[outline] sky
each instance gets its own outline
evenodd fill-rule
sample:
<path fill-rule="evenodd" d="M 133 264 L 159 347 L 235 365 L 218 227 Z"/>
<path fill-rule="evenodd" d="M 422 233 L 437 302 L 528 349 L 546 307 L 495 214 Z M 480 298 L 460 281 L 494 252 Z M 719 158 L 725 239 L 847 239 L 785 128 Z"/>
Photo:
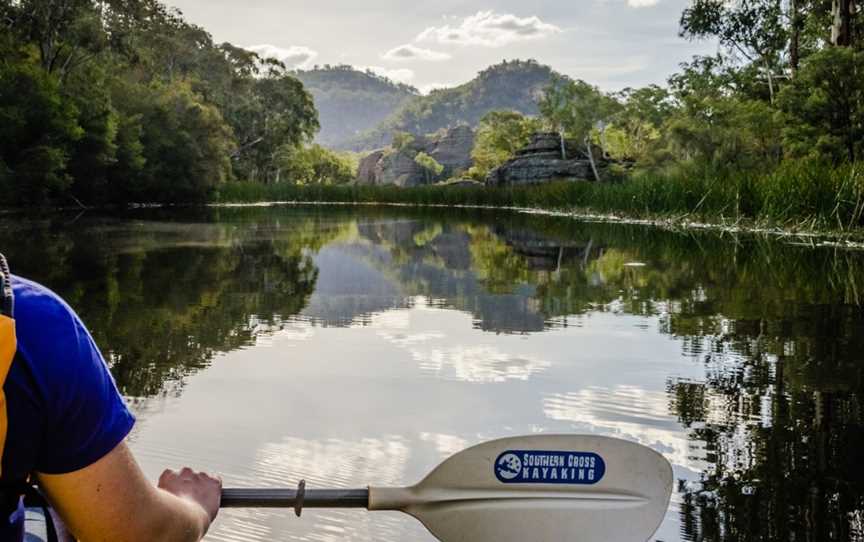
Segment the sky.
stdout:
<path fill-rule="evenodd" d="M 226 41 L 284 61 L 290 68 L 308 68 L 317 64 L 346 64 L 369 69 L 423 90 L 456 85 L 472 79 L 478 71 L 501 61 L 532 58 L 570 76 L 587 81 L 609 91 L 663 82 L 685 61 L 697 54 L 714 54 L 718 47 L 712 42 L 690 42 L 677 36 L 679 17 L 689 0 L 491 0 L 484 2 L 469 0 L 438 0 L 434 2 L 407 2 L 403 0 L 167 0 L 167 4 L 180 9 L 188 20 L 207 29 L 217 42 Z"/>

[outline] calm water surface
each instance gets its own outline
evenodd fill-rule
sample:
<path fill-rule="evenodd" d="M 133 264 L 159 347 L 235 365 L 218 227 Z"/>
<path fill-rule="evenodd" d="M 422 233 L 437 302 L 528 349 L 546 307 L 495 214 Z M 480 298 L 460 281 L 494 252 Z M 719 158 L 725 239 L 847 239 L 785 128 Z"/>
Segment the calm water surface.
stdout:
<path fill-rule="evenodd" d="M 707 234 L 675 234 L 652 229 L 510 214 L 303 207 L 272 207 L 174 211 L 142 211 L 119 216 L 65 215 L 0 219 L 0 246 L 16 270 L 57 290 L 83 315 L 139 419 L 131 441 L 147 473 L 155 479 L 164 467 L 188 464 L 222 474 L 229 486 L 294 486 L 301 477 L 313 488 L 412 484 L 446 456 L 477 442 L 501 436 L 546 432 L 596 433 L 637 441 L 660 451 L 673 463 L 677 485 L 658 540 L 864 540 L 864 377 L 864 254 Z M 385 541 L 432 541 L 416 521 L 401 515 L 309 510 L 300 521 L 287 511 L 223 511 L 208 540 Z"/>

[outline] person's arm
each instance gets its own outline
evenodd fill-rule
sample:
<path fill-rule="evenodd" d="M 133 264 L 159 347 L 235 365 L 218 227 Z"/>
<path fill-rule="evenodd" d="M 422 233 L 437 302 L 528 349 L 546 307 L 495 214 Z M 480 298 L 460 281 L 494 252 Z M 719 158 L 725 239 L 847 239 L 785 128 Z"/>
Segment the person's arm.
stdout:
<path fill-rule="evenodd" d="M 120 443 L 113 451 L 89 466 L 72 473 L 56 475 L 38 474 L 38 481 L 49 500 L 73 535 L 83 542 L 198 541 L 203 538 L 219 509 L 222 483 L 220 479 L 186 469 L 178 473 L 167 471 L 161 475 L 158 488 L 147 480 L 125 443 Z"/>

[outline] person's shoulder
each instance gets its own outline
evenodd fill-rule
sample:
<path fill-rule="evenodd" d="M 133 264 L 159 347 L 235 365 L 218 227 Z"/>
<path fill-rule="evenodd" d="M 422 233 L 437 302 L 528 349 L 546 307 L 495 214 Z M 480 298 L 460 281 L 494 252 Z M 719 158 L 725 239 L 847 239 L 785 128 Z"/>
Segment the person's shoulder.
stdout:
<path fill-rule="evenodd" d="M 12 275 L 12 285 L 14 296 L 14 315 L 19 324 L 19 328 L 23 325 L 33 322 L 38 322 L 43 325 L 55 324 L 68 325 L 75 325 L 77 318 L 69 305 L 57 294 L 48 288 L 34 281 L 18 276 Z"/>
<path fill-rule="evenodd" d="M 86 329 L 74 310 L 57 294 L 48 288 L 34 281 L 13 275 L 12 282 L 14 297 L 14 314 L 19 353 L 31 362 L 35 370 L 51 373 L 52 381 L 68 377 L 81 369 L 83 363 L 91 364 L 101 361 Z"/>

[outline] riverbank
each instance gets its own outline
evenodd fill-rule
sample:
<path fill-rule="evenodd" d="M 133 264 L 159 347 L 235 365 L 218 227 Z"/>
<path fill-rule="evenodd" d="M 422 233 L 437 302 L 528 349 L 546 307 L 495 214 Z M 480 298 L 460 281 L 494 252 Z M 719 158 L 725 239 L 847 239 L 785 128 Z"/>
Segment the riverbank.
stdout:
<path fill-rule="evenodd" d="M 735 232 L 742 231 L 816 239 L 847 245 L 864 243 L 864 168 L 861 164 L 829 168 L 811 164 L 797 164 L 769 174 L 642 176 L 626 181 L 613 183 L 557 182 L 544 185 L 509 188 L 497 188 L 461 186 L 432 186 L 405 188 L 386 186 L 299 186 L 286 184 L 266 185 L 247 183 L 232 183 L 222 186 L 214 201 L 222 204 L 268 202 L 369 204 L 494 208 L 568 215 L 587 220 L 637 223 L 672 228 L 700 228 Z"/>

